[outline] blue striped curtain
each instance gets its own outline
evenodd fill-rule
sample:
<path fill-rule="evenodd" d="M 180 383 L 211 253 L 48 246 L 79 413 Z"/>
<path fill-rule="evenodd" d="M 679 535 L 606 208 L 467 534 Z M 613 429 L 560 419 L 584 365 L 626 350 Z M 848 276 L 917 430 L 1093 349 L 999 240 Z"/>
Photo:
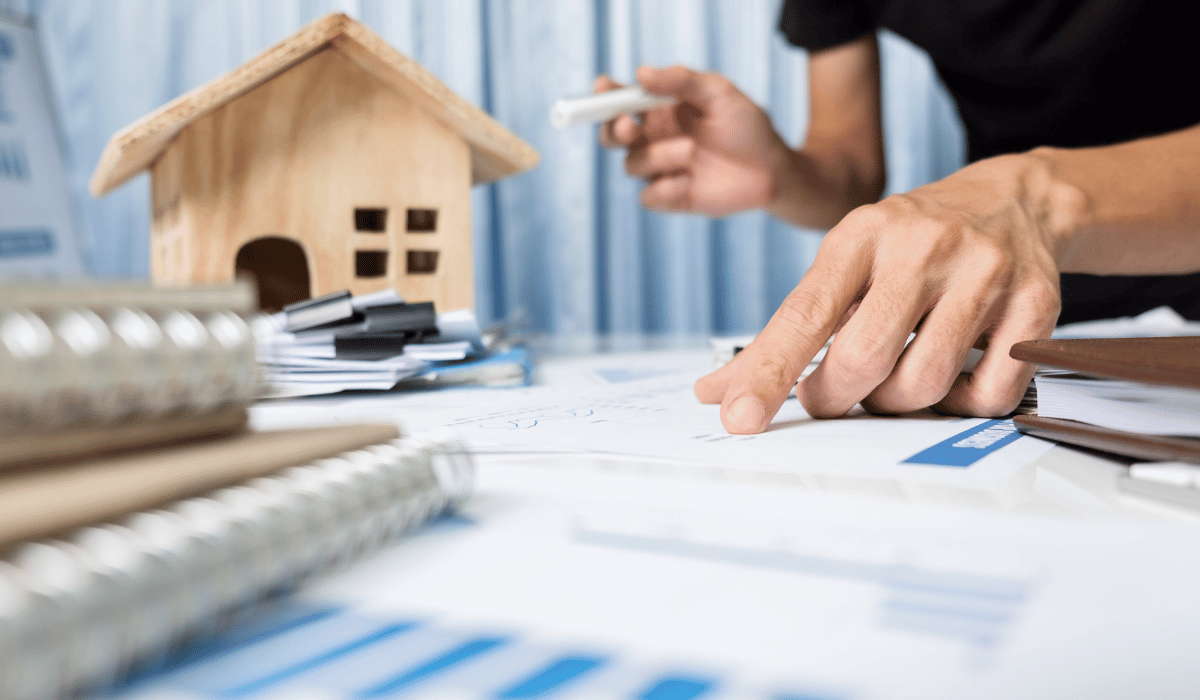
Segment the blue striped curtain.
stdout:
<path fill-rule="evenodd" d="M 777 127 L 792 144 L 802 140 L 807 116 L 806 56 L 787 45 L 775 28 L 778 0 L 143 0 L 0 0 L 0 7 L 35 15 L 73 166 L 73 179 L 93 271 L 102 276 L 146 276 L 148 269 L 148 182 L 145 175 L 100 201 L 85 194 L 87 181 L 110 134 L 170 99 L 233 68 L 322 14 L 337 10 L 353 15 L 541 151 L 544 161 L 534 171 L 473 192 L 478 311 L 484 321 L 524 314 L 536 328 L 555 334 L 608 333 L 694 334 L 748 332 L 758 329 L 806 269 L 819 244 L 820 232 L 799 230 L 753 212 L 715 221 L 693 216 L 650 214 L 637 205 L 638 184 L 624 175 L 621 155 L 600 150 L 592 127 L 555 131 L 546 120 L 550 105 L 558 96 L 586 93 L 598 72 L 628 82 L 638 65 L 680 64 L 725 73 L 772 114 Z M 926 57 L 900 38 L 882 34 L 885 130 L 890 191 L 902 191 L 950 173 L 963 162 L 962 130 Z"/>

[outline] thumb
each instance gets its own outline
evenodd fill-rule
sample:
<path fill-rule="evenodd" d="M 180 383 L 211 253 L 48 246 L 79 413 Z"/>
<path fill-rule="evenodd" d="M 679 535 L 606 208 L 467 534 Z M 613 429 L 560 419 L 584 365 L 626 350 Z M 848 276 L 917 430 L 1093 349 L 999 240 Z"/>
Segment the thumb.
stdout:
<path fill-rule="evenodd" d="M 702 110 L 706 108 L 720 95 L 730 87 L 729 81 L 722 76 L 711 73 L 700 73 L 679 65 L 661 69 L 643 66 L 637 70 L 637 81 L 649 92 L 659 95 L 671 96 L 694 105 Z"/>

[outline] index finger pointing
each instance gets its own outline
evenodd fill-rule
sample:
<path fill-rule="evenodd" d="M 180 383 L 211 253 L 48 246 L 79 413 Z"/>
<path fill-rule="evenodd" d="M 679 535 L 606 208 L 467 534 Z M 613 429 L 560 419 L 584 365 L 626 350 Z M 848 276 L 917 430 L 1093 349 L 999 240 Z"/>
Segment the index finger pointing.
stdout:
<path fill-rule="evenodd" d="M 814 262 L 799 284 L 788 296 L 762 332 L 743 352 L 736 372 L 721 377 L 725 384 L 721 415 L 723 425 L 732 434 L 762 433 L 780 408 L 802 371 L 834 332 L 845 311 L 855 300 L 866 282 L 869 269 L 868 260 L 860 251 L 833 245 L 822 245 Z"/>

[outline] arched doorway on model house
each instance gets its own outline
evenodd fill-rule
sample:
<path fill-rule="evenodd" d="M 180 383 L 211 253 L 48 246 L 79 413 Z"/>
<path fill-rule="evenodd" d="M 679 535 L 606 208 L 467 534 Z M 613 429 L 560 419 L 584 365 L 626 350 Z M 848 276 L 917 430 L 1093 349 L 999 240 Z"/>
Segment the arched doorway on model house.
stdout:
<path fill-rule="evenodd" d="M 235 262 L 235 277 L 250 276 L 258 290 L 259 308 L 266 312 L 275 312 L 292 303 L 311 298 L 310 272 L 305 251 L 297 241 L 280 236 L 266 236 L 249 241 L 238 250 Z"/>

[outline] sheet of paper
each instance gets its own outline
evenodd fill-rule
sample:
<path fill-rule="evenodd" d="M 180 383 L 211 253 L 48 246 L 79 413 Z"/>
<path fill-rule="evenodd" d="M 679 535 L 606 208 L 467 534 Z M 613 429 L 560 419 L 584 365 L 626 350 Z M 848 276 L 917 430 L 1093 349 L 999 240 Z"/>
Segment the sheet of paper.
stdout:
<path fill-rule="evenodd" d="M 1200 534 L 1180 529 L 929 508 L 755 486 L 528 466 L 485 466 L 477 493 L 461 514 L 346 571 L 308 586 L 288 608 L 209 643 L 186 662 L 128 688 L 120 700 L 239 698 L 342 700 L 381 697 L 451 698 L 808 699 L 1066 698 L 1195 697 L 1200 693 L 1193 657 L 1200 644 L 1200 606 L 1194 605 L 1200 562 L 1179 552 L 1197 551 Z"/>
<path fill-rule="evenodd" d="M 473 345 L 471 340 L 461 340 L 433 343 L 407 344 L 404 349 L 404 356 L 417 360 L 430 361 L 449 361 L 464 360 L 472 351 Z"/>
<path fill-rule="evenodd" d="M 404 300 L 394 288 L 387 288 L 378 292 L 367 294 L 354 296 L 351 301 L 352 307 L 357 310 L 360 310 L 377 306 L 399 303 L 403 303 Z"/>
<path fill-rule="evenodd" d="M 1050 443 L 1018 434 L 1010 421 L 950 418 L 928 414 L 905 418 L 869 416 L 860 411 L 838 420 L 812 420 L 794 398 L 786 402 L 766 433 L 750 436 L 729 435 L 720 424 L 719 407 L 699 404 L 692 391 L 693 380 L 708 366 L 709 353 L 696 351 L 581 357 L 546 363 L 540 370 L 545 384 L 518 394 L 495 396 L 429 410 L 418 396 L 411 411 L 400 398 L 386 409 L 377 404 L 371 408 L 376 419 L 389 414 L 406 430 L 451 427 L 479 452 L 592 452 L 761 471 L 924 481 L 985 484 L 1001 481 L 1052 447 Z M 257 419 L 267 424 L 287 422 L 289 406 L 256 408 Z M 353 416 L 356 407 L 351 404 L 331 408 L 325 416 Z"/>
<path fill-rule="evenodd" d="M 720 424 L 719 407 L 699 404 L 693 395 L 691 376 L 674 376 L 627 383 L 618 388 L 593 390 L 570 396 L 550 392 L 503 404 L 475 407 L 456 416 L 441 414 L 407 415 L 399 420 L 414 428 L 446 426 L 460 433 L 468 443 L 484 451 L 491 447 L 542 449 L 569 449 L 758 470 L 957 482 L 988 482 L 1001 480 L 1049 449 L 1049 443 L 1017 434 L 1010 421 L 947 418 L 930 414 L 907 418 L 875 417 L 859 412 L 838 420 L 811 420 L 795 400 L 787 401 L 766 433 L 747 436 L 729 435 Z"/>

